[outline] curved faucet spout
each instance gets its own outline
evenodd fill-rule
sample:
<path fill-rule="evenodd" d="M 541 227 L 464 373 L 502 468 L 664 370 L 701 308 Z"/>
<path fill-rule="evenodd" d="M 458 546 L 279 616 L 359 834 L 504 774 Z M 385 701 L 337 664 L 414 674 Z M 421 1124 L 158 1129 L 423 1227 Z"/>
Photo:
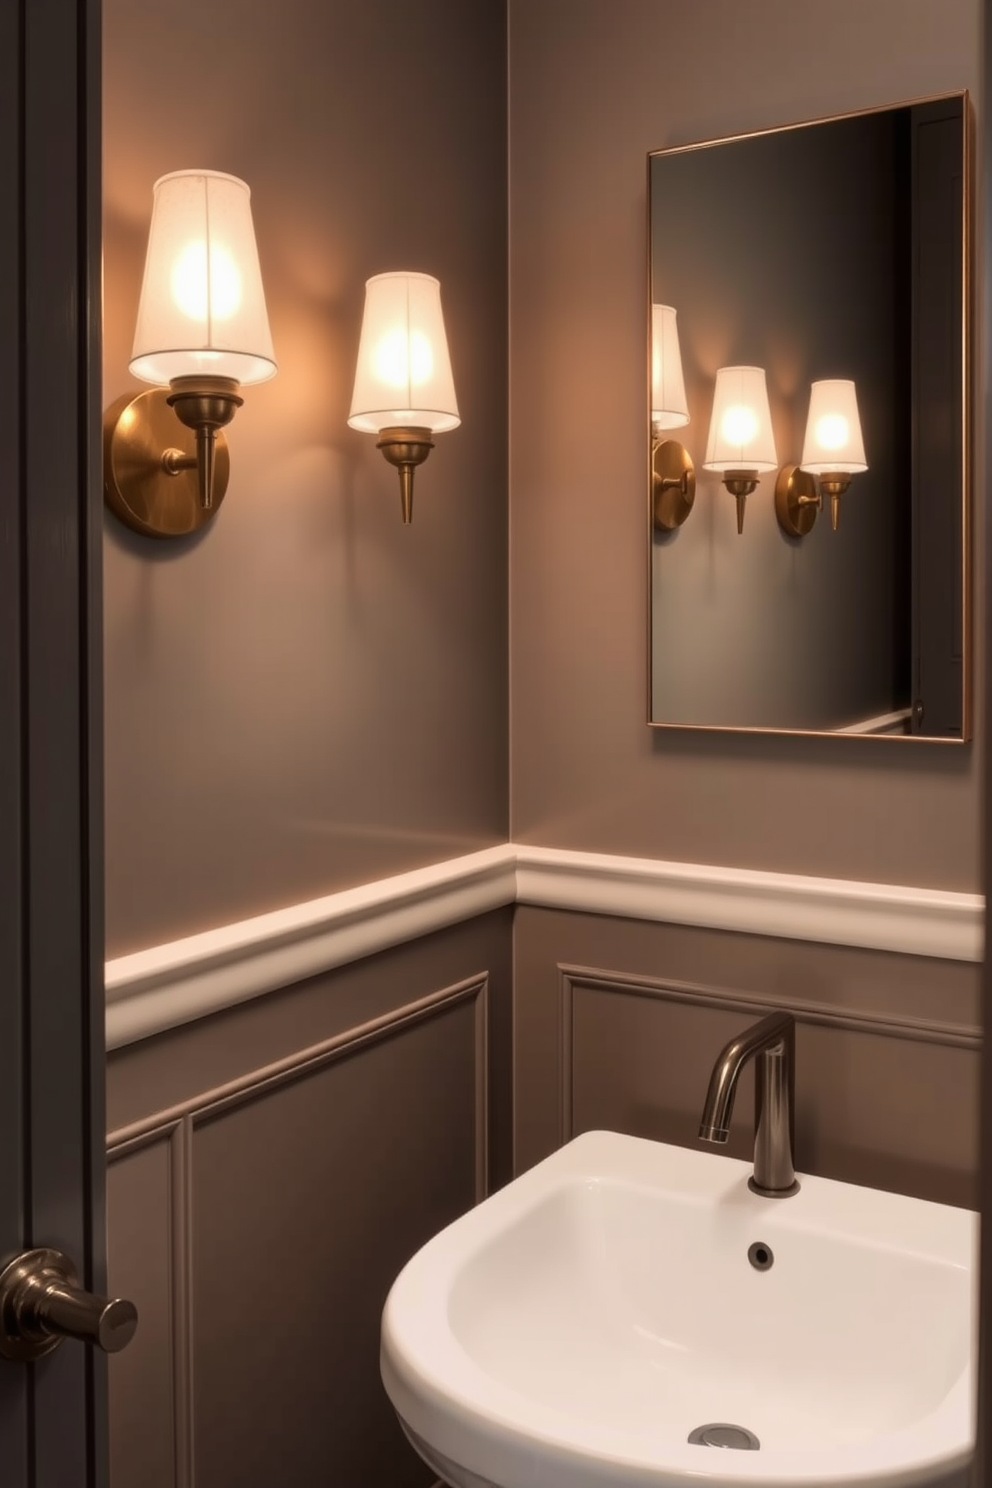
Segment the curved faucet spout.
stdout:
<path fill-rule="evenodd" d="M 794 1057 L 795 1023 L 791 1014 L 776 1012 L 757 1022 L 730 1041 L 721 1052 L 713 1068 L 699 1128 L 699 1139 L 719 1144 L 727 1143 L 738 1078 L 747 1060 L 757 1057 L 755 1092 L 755 1148 L 754 1175 L 749 1184 L 753 1191 L 771 1197 L 782 1197 L 794 1193 L 799 1186 L 795 1178 L 793 1152 L 794 1102 Z"/>

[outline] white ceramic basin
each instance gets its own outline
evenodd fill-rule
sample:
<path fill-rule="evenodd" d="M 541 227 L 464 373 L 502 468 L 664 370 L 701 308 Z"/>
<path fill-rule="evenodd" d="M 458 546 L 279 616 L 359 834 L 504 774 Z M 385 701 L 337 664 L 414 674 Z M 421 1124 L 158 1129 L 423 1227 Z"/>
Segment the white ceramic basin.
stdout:
<path fill-rule="evenodd" d="M 972 1311 L 978 1218 L 966 1211 L 807 1176 L 795 1197 L 775 1200 L 754 1196 L 745 1185 L 751 1165 L 724 1157 L 604 1132 L 582 1135 L 436 1236 L 408 1263 L 391 1290 L 382 1319 L 381 1369 L 387 1392 L 412 1443 L 441 1476 L 457 1488 L 657 1488 L 695 1478 L 712 1485 L 903 1485 L 950 1480 L 968 1465 L 973 1440 Z M 741 1428 L 758 1439 L 758 1449 L 722 1449 L 688 1441 L 693 1429 L 715 1423 Z M 773 1256 L 769 1268 L 757 1270 L 748 1254 L 754 1245 Z"/>

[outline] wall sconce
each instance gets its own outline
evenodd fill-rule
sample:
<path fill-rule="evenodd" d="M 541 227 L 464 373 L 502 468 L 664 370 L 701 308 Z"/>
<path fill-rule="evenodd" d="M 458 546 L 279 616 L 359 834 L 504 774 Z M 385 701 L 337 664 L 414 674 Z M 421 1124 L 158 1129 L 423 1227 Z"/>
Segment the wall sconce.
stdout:
<path fill-rule="evenodd" d="M 665 440 L 660 437 L 661 431 L 689 424 L 689 415 L 685 391 L 675 309 L 666 305 L 652 304 L 652 470 L 654 527 L 670 532 L 683 524 L 693 506 L 696 485 L 693 463 L 685 447 L 676 440 Z"/>
<path fill-rule="evenodd" d="M 239 387 L 272 378 L 276 371 L 246 182 L 233 176 L 208 170 L 186 170 L 165 175 L 154 184 L 154 202 L 130 370 L 139 379 L 168 387 L 122 397 L 106 412 L 104 424 L 105 500 L 124 524 L 149 536 L 181 536 L 197 530 L 214 515 L 225 495 L 230 463 L 222 430 L 243 403 Z"/>
<path fill-rule="evenodd" d="M 855 385 L 852 380 L 835 379 L 813 382 L 801 466 L 786 466 L 780 471 L 776 486 L 776 514 L 783 529 L 789 536 L 804 536 L 813 526 L 825 493 L 830 499 L 832 530 L 838 530 L 841 497 L 848 488 L 853 475 L 867 470 Z"/>
<path fill-rule="evenodd" d="M 764 368 L 739 366 L 720 368 L 717 373 L 714 401 L 704 468 L 721 473 L 724 486 L 736 497 L 738 535 L 743 531 L 746 498 L 755 488 L 761 474 L 777 469 L 778 465 L 774 442 Z"/>
<path fill-rule="evenodd" d="M 351 410 L 347 423 L 354 429 L 378 434 L 377 446 L 388 461 L 399 469 L 403 523 L 412 522 L 413 480 L 415 467 L 426 459 L 434 445 L 432 434 L 449 431 L 460 424 L 441 305 L 439 280 L 425 273 L 391 272 L 374 276 L 367 281 L 365 306 Z"/>

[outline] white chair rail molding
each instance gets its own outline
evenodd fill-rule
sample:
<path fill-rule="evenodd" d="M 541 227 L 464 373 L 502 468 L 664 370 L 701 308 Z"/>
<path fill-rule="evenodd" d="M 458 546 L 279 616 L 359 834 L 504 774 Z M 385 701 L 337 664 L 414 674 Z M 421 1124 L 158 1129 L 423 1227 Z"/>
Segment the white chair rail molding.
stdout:
<path fill-rule="evenodd" d="M 978 894 L 635 858 L 506 843 L 110 960 L 106 967 L 108 1048 L 122 1046 L 414 938 L 513 903 L 964 961 L 978 962 L 983 954 L 984 899 Z"/>

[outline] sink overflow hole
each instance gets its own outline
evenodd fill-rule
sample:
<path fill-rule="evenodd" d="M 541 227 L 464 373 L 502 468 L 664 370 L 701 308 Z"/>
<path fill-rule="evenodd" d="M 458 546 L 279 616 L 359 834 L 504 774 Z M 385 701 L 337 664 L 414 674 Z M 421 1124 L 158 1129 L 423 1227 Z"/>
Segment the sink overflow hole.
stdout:
<path fill-rule="evenodd" d="M 770 1247 L 762 1242 L 756 1242 L 749 1247 L 747 1254 L 749 1261 L 753 1268 L 759 1271 L 766 1271 L 771 1268 L 774 1262 L 774 1255 Z"/>
<path fill-rule="evenodd" d="M 688 1443 L 719 1448 L 745 1450 L 760 1450 L 760 1442 L 756 1435 L 745 1428 L 727 1423 L 708 1423 L 697 1428 L 688 1435 Z"/>

